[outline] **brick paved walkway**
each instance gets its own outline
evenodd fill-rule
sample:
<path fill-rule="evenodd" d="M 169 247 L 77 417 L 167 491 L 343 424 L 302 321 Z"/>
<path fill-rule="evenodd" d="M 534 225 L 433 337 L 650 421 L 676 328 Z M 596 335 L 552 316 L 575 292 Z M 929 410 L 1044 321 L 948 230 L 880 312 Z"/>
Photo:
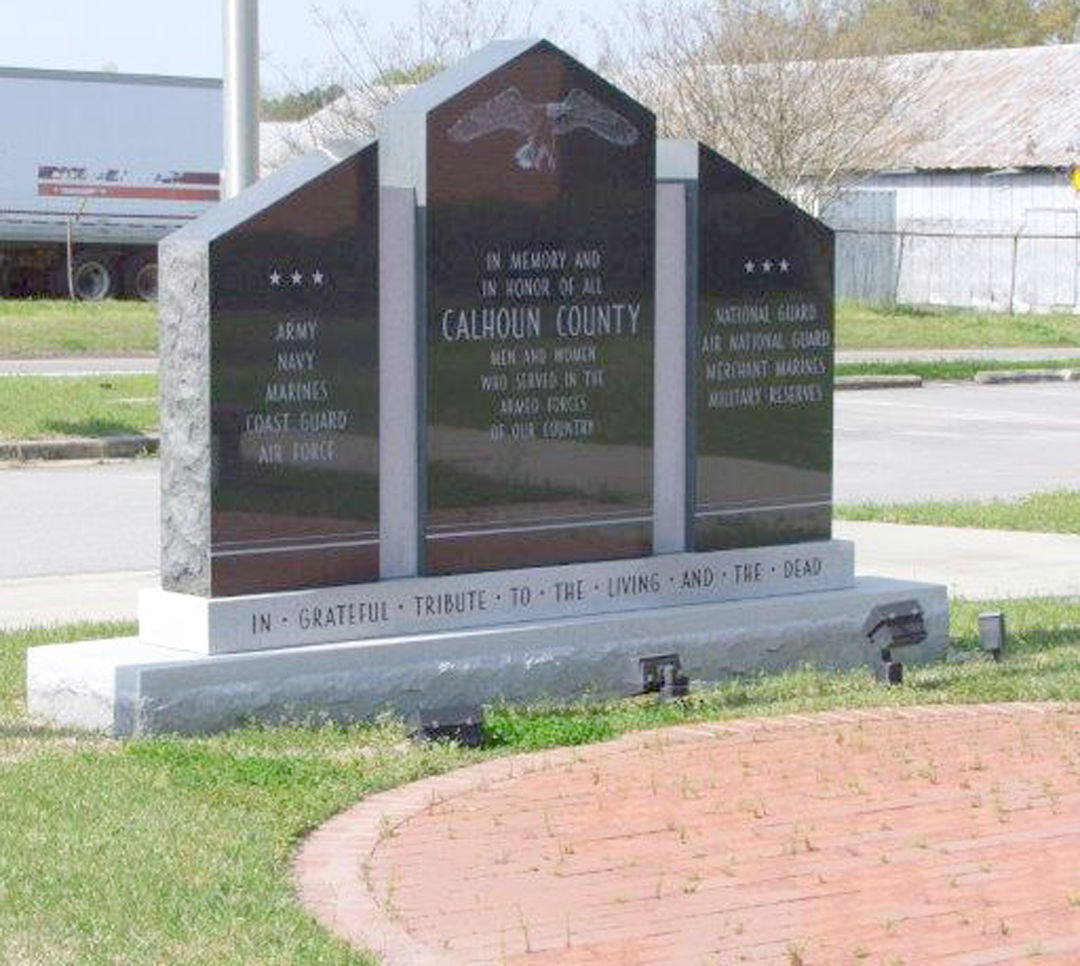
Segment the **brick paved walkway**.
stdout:
<path fill-rule="evenodd" d="M 1080 964 L 1080 706 L 1015 705 L 846 712 L 683 727 L 636 734 L 602 745 L 496 760 L 366 800 L 317 831 L 303 846 L 294 868 L 301 897 L 322 923 L 359 946 L 375 950 L 387 966 L 448 966 L 452 964 L 738 964 L 949 964 L 961 966 L 1022 962 Z"/>

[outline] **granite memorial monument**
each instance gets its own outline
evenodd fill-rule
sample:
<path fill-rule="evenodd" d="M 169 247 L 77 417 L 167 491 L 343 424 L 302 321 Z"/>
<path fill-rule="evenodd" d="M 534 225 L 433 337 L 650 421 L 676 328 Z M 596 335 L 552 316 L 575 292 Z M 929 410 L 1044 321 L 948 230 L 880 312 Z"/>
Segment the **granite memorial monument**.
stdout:
<path fill-rule="evenodd" d="M 49 720 L 121 732 L 218 729 L 246 719 L 276 720 L 312 715 L 349 719 L 447 704 L 637 692 L 658 655 L 674 654 L 697 681 L 807 661 L 846 667 L 872 659 L 860 629 L 869 610 L 894 598 L 917 601 L 929 630 L 922 656 L 942 648 L 948 619 L 944 587 L 854 576 L 853 547 L 831 537 L 832 240 L 829 230 L 724 159 L 697 144 L 656 141 L 650 112 L 547 41 L 503 41 L 491 45 L 403 96 L 379 117 L 377 144 L 327 146 L 300 159 L 162 242 L 162 587 L 142 594 L 138 638 L 36 648 L 28 656 L 29 709 Z"/>

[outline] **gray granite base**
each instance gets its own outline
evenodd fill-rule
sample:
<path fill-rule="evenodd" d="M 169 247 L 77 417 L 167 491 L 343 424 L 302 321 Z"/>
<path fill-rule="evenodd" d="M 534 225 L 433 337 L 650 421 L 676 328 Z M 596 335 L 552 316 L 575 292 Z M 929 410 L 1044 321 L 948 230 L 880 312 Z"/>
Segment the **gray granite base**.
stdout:
<path fill-rule="evenodd" d="M 139 594 L 139 637 L 144 643 L 208 655 L 433 634 L 482 627 L 561 620 L 639 610 L 846 589 L 854 584 L 854 546 L 849 541 L 831 540 L 810 543 L 698 553 L 674 553 L 642 558 L 432 577 L 402 578 L 363 584 L 218 598 L 148 589 Z"/>
<path fill-rule="evenodd" d="M 122 639 L 36 647 L 27 652 L 28 711 L 34 718 L 56 725 L 101 730 L 118 735 L 221 730 L 246 721 L 363 720 L 385 710 L 401 714 L 464 702 L 557 700 L 631 694 L 640 689 L 639 657 L 675 652 L 693 682 L 715 681 L 745 672 L 780 669 L 805 663 L 837 668 L 871 665 L 878 657 L 860 631 L 869 610 L 877 604 L 916 598 L 925 612 L 928 640 L 900 654 L 904 662 L 924 661 L 942 653 L 947 642 L 948 604 L 945 586 L 863 576 L 852 588 L 826 592 L 683 606 L 402 637 L 379 638 L 238 654 L 200 655 Z"/>

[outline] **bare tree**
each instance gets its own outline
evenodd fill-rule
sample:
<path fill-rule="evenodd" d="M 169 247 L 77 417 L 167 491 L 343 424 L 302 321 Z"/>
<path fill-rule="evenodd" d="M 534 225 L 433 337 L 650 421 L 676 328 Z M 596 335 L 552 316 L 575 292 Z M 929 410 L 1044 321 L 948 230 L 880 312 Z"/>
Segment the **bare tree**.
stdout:
<path fill-rule="evenodd" d="M 322 83 L 339 85 L 345 92 L 330 104 L 303 121 L 290 125 L 279 125 L 275 133 L 280 161 L 317 143 L 372 136 L 376 114 L 397 96 L 492 40 L 502 37 L 530 36 L 539 29 L 546 35 L 558 34 L 558 26 L 537 23 L 538 0 L 417 0 L 412 16 L 385 34 L 374 34 L 358 10 L 344 6 L 333 13 L 317 5 L 311 10 L 325 32 L 334 61 L 323 76 Z M 301 89 L 294 82 L 288 82 L 293 91 Z"/>
<path fill-rule="evenodd" d="M 671 0 L 659 7 L 638 0 L 618 33 L 601 31 L 604 69 L 657 113 L 661 135 L 701 140 L 814 212 L 860 173 L 871 172 L 888 162 L 910 136 L 896 120 L 913 94 L 913 85 L 894 61 L 878 56 L 855 56 L 845 32 L 848 10 L 829 0 Z"/>

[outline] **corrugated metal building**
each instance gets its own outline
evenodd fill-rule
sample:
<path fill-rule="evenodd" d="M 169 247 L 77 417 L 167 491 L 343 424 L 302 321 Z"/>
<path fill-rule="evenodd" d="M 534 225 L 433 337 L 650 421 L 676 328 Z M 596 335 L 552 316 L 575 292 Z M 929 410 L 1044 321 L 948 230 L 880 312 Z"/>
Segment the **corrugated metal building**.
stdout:
<path fill-rule="evenodd" d="M 1074 86 L 1080 78 L 1080 44 L 1031 48 L 917 54 L 889 58 L 889 67 L 914 88 L 896 122 L 906 136 L 891 138 L 902 145 L 889 169 L 865 179 L 824 210 L 824 217 L 838 230 L 838 295 L 878 303 L 955 306 L 1021 312 L 1080 311 L 1080 193 L 1076 165 L 1080 163 L 1080 100 Z"/>

